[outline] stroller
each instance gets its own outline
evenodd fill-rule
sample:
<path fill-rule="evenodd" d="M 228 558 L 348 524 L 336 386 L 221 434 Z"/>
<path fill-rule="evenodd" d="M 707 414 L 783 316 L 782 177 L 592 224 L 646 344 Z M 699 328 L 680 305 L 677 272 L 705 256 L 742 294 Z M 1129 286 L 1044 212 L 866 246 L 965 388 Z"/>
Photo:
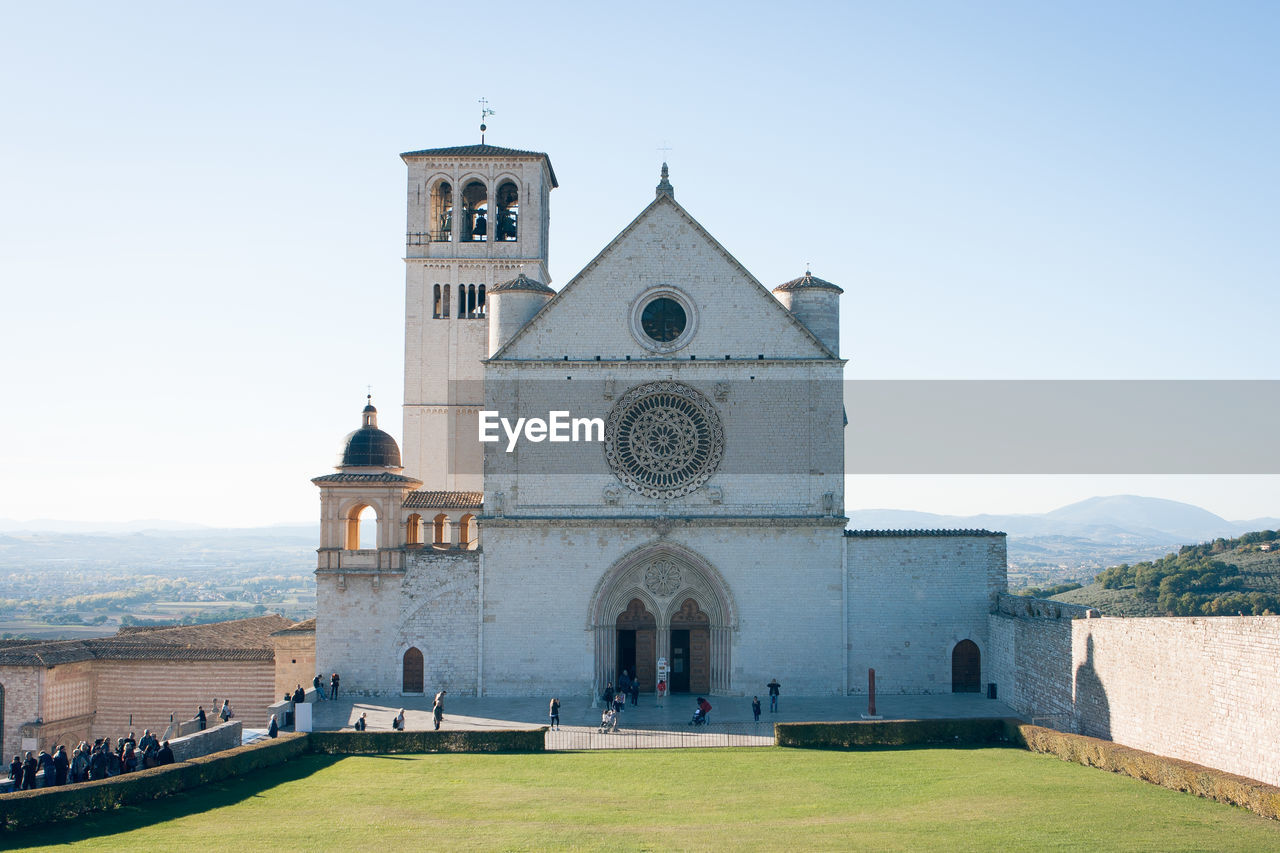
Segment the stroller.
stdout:
<path fill-rule="evenodd" d="M 603 712 L 601 722 L 599 728 L 599 733 L 605 733 L 616 732 L 618 713 L 611 706 Z"/>
<path fill-rule="evenodd" d="M 706 699 L 702 697 L 698 697 L 696 707 L 692 718 L 689 724 L 695 726 L 706 725 L 709 721 L 709 713 L 712 707 Z"/>

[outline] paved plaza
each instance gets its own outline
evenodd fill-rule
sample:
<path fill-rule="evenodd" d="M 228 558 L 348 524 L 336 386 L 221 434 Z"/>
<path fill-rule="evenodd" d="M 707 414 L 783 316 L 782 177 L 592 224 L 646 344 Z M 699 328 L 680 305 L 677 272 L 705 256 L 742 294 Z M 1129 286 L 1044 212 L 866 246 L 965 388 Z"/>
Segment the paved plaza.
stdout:
<path fill-rule="evenodd" d="M 628 706 L 621 715 L 617 733 L 599 734 L 601 709 L 582 697 L 561 697 L 561 731 L 549 733 L 547 747 L 553 749 L 752 745 L 767 745 L 773 743 L 773 723 L 860 720 L 867 710 L 866 697 L 781 697 L 778 714 L 768 712 L 768 696 L 761 692 L 763 711 L 759 724 L 752 720 L 751 697 L 708 697 L 713 705 L 709 727 L 691 727 L 694 695 L 667 697 L 659 708 L 654 694 L 641 695 L 638 706 Z M 389 730 L 397 711 L 404 707 L 407 731 L 432 729 L 431 696 L 373 697 L 350 696 L 315 703 L 313 721 L 315 730 L 349 730 L 361 713 L 365 713 L 370 731 Z M 548 725 L 548 697 L 446 697 L 443 730 L 481 730 L 522 729 Z M 877 697 L 877 710 L 884 719 L 933 719 L 1017 716 L 1006 704 L 975 694 L 938 694 L 934 695 L 894 695 Z"/>

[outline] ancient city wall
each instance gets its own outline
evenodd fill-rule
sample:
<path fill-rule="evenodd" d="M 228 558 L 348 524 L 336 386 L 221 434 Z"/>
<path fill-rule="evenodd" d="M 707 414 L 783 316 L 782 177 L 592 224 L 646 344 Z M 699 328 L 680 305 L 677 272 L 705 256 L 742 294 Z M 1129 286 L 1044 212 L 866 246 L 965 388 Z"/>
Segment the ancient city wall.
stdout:
<path fill-rule="evenodd" d="M 1044 724 L 1110 740 L 1132 747 L 1224 770 L 1271 784 L 1280 784 L 1280 744 L 1273 735 L 1280 724 L 1280 691 L 1276 676 L 1280 650 L 1280 616 L 1191 618 L 1074 618 L 1067 612 L 1011 613 L 1004 607 L 990 618 L 993 655 L 992 679 L 999 684 L 1000 698 L 1029 718 L 1036 717 Z"/>

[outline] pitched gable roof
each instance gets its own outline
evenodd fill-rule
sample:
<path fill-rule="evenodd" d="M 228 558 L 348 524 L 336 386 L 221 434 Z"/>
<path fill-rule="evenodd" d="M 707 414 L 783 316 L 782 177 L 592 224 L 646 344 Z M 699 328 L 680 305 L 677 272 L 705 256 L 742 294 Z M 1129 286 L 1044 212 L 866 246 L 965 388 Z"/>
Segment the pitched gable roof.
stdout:
<path fill-rule="evenodd" d="M 48 641 L 0 648 L 0 665 L 37 666 L 49 667 L 84 660 L 203 660 L 274 661 L 274 644 L 270 637 L 272 633 L 293 626 L 293 621 L 278 615 L 272 615 L 200 625 L 167 627 L 125 626 L 114 636 L 81 640 Z"/>
<path fill-rule="evenodd" d="M 818 349 L 818 358 L 839 359 L 834 353 L 778 301 L 766 287 L 729 252 L 669 194 L 659 193 L 652 202 L 648 205 L 552 298 L 488 360 L 493 361 L 505 359 L 533 327 L 545 321 L 544 317 L 552 315 L 560 303 L 570 298 L 575 287 L 645 221 L 658 210 L 667 205 L 695 231 L 719 255 L 763 296 L 780 318 L 793 326 Z"/>

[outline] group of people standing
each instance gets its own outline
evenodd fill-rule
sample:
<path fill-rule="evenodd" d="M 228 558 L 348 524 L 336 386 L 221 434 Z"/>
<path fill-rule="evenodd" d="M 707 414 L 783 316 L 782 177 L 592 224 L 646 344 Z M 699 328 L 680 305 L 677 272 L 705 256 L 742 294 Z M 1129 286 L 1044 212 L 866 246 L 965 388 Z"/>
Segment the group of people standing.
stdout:
<path fill-rule="evenodd" d="M 83 740 L 69 758 L 64 744 L 56 746 L 52 754 L 42 750 L 37 756 L 28 750 L 25 759 L 15 754 L 9 769 L 9 777 L 13 782 L 13 790 L 27 790 L 41 787 L 48 787 L 101 779 L 149 768 L 174 763 L 174 754 L 167 740 L 162 743 L 147 728 L 141 739 L 136 739 L 132 732 L 112 746 L 110 738 L 97 738 L 92 746 Z"/>

